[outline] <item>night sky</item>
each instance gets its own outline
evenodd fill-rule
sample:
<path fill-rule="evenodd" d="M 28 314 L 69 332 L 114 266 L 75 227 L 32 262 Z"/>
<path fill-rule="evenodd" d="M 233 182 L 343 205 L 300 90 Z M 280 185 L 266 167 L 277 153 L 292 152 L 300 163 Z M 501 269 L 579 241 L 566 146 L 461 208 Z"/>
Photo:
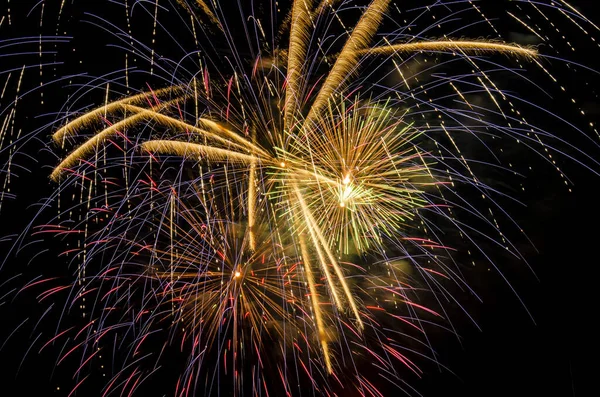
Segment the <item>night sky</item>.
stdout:
<path fill-rule="evenodd" d="M 525 205 L 507 204 L 506 209 L 526 232 L 532 243 L 520 237 L 515 241 L 534 272 L 522 262 L 500 256 L 504 274 L 510 282 L 510 286 L 494 271 L 483 266 L 470 269 L 464 276 L 483 301 L 457 289 L 459 299 L 481 330 L 456 308 L 457 315 L 450 316 L 460 338 L 448 332 L 432 332 L 430 340 L 446 370 L 425 360 L 418 363 L 424 372 L 421 379 L 411 378 L 411 385 L 424 396 L 592 396 L 598 367 L 594 349 L 597 345 L 596 318 L 597 312 L 596 274 L 600 217 L 597 191 L 600 167 L 590 170 L 566 156 L 580 157 L 573 149 L 557 161 L 572 183 L 567 186 L 551 166 L 538 159 L 523 159 L 520 152 L 509 154 L 535 170 L 526 174 L 525 189 L 518 197 Z M 57 154 L 48 149 L 54 122 L 73 87 L 93 82 L 92 76 L 101 76 L 111 72 L 122 76 L 123 52 L 113 34 L 98 27 L 102 19 L 123 26 L 124 15 L 113 16 L 109 0 L 68 0 L 57 37 L 56 1 L 0 0 L 0 86 L 11 72 L 13 77 L 0 104 L 0 124 L 5 119 L 8 103 L 14 99 L 14 78 L 26 64 L 21 93 L 29 92 L 20 99 L 17 122 L 24 132 L 39 130 L 23 155 L 15 156 L 12 181 L 0 208 L 0 259 L 4 264 L 0 271 L 0 396 L 56 395 L 66 397 L 76 382 L 72 378 L 73 370 L 54 366 L 61 348 L 51 348 L 38 353 L 42 344 L 58 332 L 55 321 L 60 311 L 54 311 L 33 330 L 38 320 L 51 305 L 64 306 L 62 300 L 36 302 L 42 290 L 16 292 L 27 282 L 42 274 L 44 278 L 68 276 L 67 263 L 56 255 L 63 250 L 56 238 L 30 244 L 17 256 L 11 248 L 17 233 L 24 229 L 54 188 L 47 176 L 57 162 Z M 569 93 L 555 102 L 544 99 L 546 104 L 592 136 L 589 121 L 599 122 L 598 74 L 591 71 L 574 73 L 571 69 L 561 66 L 551 69 L 557 79 L 569 87 Z M 564 57 L 600 71 L 597 46 L 573 27 L 565 24 L 560 31 L 575 42 L 577 50 Z M 157 54 L 179 57 L 172 40 L 179 40 L 176 28 L 179 19 L 163 14 L 161 21 L 172 28 L 172 38 L 157 35 Z M 557 135 L 583 150 L 593 158 L 600 158 L 598 143 L 556 131 Z M 134 28 L 146 44 L 151 43 L 152 19 L 140 12 Z M 132 73 L 130 86 L 142 89 L 160 84 L 160 80 L 145 73 Z M 593 0 L 571 0 L 573 4 L 595 23 L 600 22 Z M 507 41 L 531 38 L 517 26 L 498 22 Z M 96 90 L 77 105 L 90 107 L 103 100 L 101 90 Z M 99 396 L 100 384 L 87 384 L 79 396 Z M 187 33 L 179 43 L 182 47 L 195 45 Z M 548 84 L 546 88 L 552 97 L 561 95 L 556 86 Z M 157 389 L 140 389 L 139 395 L 154 396 Z M 40 34 L 44 36 L 41 60 L 38 53 Z M 40 28 L 41 3 L 47 3 Z M 552 129 L 542 117 L 536 124 Z M 398 391 L 383 391 L 386 396 L 400 395 Z M 2 164 L 8 158 L 5 152 L 0 152 Z M 578 98 L 577 105 L 570 104 L 570 97 Z M 21 44 L 11 46 L 13 37 Z M 99 375 L 101 369 L 87 369 Z M 41 78 L 39 63 L 44 63 Z M 148 69 L 140 60 L 138 67 Z M 587 117 L 578 117 L 582 109 Z M 524 302 L 524 308 L 512 288 Z M 3 167 L 0 188 L 5 175 Z"/>

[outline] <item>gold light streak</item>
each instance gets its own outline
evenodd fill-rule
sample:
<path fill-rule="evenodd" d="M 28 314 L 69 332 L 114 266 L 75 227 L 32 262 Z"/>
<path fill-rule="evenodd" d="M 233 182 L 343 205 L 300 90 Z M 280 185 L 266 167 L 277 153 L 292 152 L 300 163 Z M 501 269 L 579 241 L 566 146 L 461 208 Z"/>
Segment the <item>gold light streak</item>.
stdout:
<path fill-rule="evenodd" d="M 209 7 L 204 0 L 196 0 L 196 3 L 200 8 L 209 18 L 211 22 L 217 26 L 222 30 L 223 29 L 221 23 Z"/>
<path fill-rule="evenodd" d="M 77 165 L 81 159 L 83 159 L 89 156 L 103 143 L 108 139 L 118 134 L 120 131 L 133 126 L 147 116 L 143 114 L 136 114 L 110 126 L 95 135 L 68 155 L 60 164 L 56 166 L 51 174 L 50 178 L 55 181 L 58 181 L 64 171 Z"/>
<path fill-rule="evenodd" d="M 421 41 L 409 43 L 403 43 L 365 49 L 359 52 L 360 55 L 388 55 L 396 53 L 435 52 L 445 52 L 449 51 L 458 52 L 463 52 L 484 53 L 489 52 L 502 54 L 506 54 L 528 58 L 534 58 L 539 56 L 539 52 L 533 48 L 529 48 L 513 44 L 498 43 L 490 41 L 479 40 L 475 41 L 471 40 L 447 40 L 436 41 Z"/>
<path fill-rule="evenodd" d="M 333 373 L 326 332 L 325 334 L 325 329 L 319 302 L 319 296 L 315 285 L 314 276 L 311 268 L 310 255 L 309 255 L 304 233 L 298 231 L 298 237 L 300 245 L 304 268 L 310 292 L 310 296 L 320 341 L 328 372 Z"/>
<path fill-rule="evenodd" d="M 181 142 L 169 140 L 152 140 L 140 144 L 141 149 L 149 152 L 156 153 L 174 155 L 182 157 L 193 158 L 197 159 L 201 158 L 205 158 L 211 161 L 236 162 L 247 164 L 255 163 L 261 158 L 254 156 L 245 154 L 226 149 L 219 148 L 200 144 L 185 142 Z"/>
<path fill-rule="evenodd" d="M 76 134 L 78 131 L 87 127 L 94 123 L 98 122 L 106 114 L 111 113 L 122 108 L 122 105 L 129 104 L 142 104 L 153 100 L 153 96 L 161 97 L 164 95 L 173 94 L 179 92 L 180 88 L 176 86 L 172 87 L 168 87 L 150 92 L 144 92 L 133 96 L 127 97 L 117 101 L 109 103 L 94 110 L 88 112 L 78 117 L 59 129 L 52 135 L 55 142 L 60 143 L 67 137 Z"/>
<path fill-rule="evenodd" d="M 284 129 L 289 129 L 293 119 L 295 111 L 299 106 L 303 75 L 303 70 L 309 41 L 310 13 L 312 6 L 312 0 L 302 0 L 293 2 L 292 10 L 288 57 L 287 74 L 287 86 L 285 94 L 284 115 Z"/>
<path fill-rule="evenodd" d="M 247 205 L 249 240 L 250 249 L 253 251 L 256 249 L 255 232 L 256 212 L 256 182 L 257 162 L 254 160 L 250 162 L 248 178 L 248 186 L 247 195 L 248 193 Z M 255 133 L 253 133 L 253 140 L 255 140 Z"/>
<path fill-rule="evenodd" d="M 329 72 L 325 81 L 321 87 L 310 109 L 304 124 L 310 126 L 311 121 L 314 121 L 322 109 L 332 97 L 336 91 L 340 89 L 340 85 L 348 78 L 348 74 L 353 72 L 359 61 L 359 51 L 367 48 L 370 42 L 381 22 L 390 0 L 373 0 L 355 27 L 343 48 L 330 72 Z"/>
<path fill-rule="evenodd" d="M 309 210 L 297 186 L 293 186 L 294 191 L 302 212 L 304 223 L 302 227 L 308 230 L 313 243 L 313 247 L 317 252 L 320 262 L 322 271 L 329 286 L 329 290 L 333 298 L 336 305 L 341 308 L 343 307 L 338 291 L 328 266 L 328 263 L 322 251 L 321 245 L 312 224 L 308 223 L 306 221 L 310 222 L 310 218 L 311 218 Z M 297 232 L 301 233 L 301 230 Z"/>

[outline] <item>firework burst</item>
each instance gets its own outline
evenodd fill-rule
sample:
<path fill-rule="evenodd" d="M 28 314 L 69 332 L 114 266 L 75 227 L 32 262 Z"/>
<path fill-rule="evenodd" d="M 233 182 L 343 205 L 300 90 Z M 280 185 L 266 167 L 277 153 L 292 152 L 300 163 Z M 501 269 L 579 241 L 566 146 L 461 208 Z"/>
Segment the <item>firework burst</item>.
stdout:
<path fill-rule="evenodd" d="M 554 162 L 548 148 L 555 136 L 530 123 L 521 112 L 532 105 L 501 85 L 505 77 L 528 83 L 522 73 L 529 67 L 546 78 L 554 78 L 538 48 L 497 39 L 468 39 L 453 24 L 466 12 L 499 36 L 496 25 L 476 4 L 442 2 L 411 10 L 387 0 L 360 1 L 294 0 L 280 16 L 279 6 L 253 1 L 250 14 L 239 6 L 249 50 L 241 50 L 227 7 L 213 2 L 179 0 L 140 6 L 153 17 L 152 46 L 146 46 L 131 33 L 132 4 L 123 1 L 129 32 L 119 31 L 113 36 L 129 44 L 126 61 L 135 56 L 147 63 L 150 77 L 161 76 L 156 86 L 115 99 L 110 82 L 84 84 L 84 90 L 103 88 L 105 102 L 91 110 L 62 113 L 51 151 L 62 156 L 49 175 L 57 189 L 44 205 L 59 211 L 47 224 L 28 227 L 23 235 L 49 233 L 63 237 L 76 271 L 71 281 L 42 292 L 40 300 L 67 293 L 67 307 L 80 306 L 85 322 L 57 333 L 41 349 L 67 338 L 58 363 L 80 354 L 73 394 L 87 379 L 82 370 L 119 342 L 123 350 L 112 355 L 121 361 L 103 383 L 102 396 L 132 394 L 167 362 L 166 351 L 179 350 L 185 362 L 169 390 L 174 396 L 214 395 L 229 381 L 233 394 L 267 395 L 271 393 L 336 395 L 339 389 L 379 397 L 382 381 L 411 394 L 416 392 L 403 380 L 407 374 L 422 375 L 416 359 L 438 360 L 428 343 L 427 328 L 448 322 L 444 302 L 456 301 L 448 288 L 451 283 L 467 289 L 456 252 L 476 253 L 494 263 L 483 241 L 520 258 L 520 253 L 499 226 L 500 193 L 482 178 L 481 168 L 492 167 L 484 157 L 473 155 L 475 146 L 495 157 L 491 139 L 523 141 L 527 147 Z M 198 48 L 178 63 L 160 57 L 153 43 L 162 28 L 177 42 L 179 33 L 164 28 L 158 15 L 164 7 L 182 15 Z M 567 3 L 549 5 L 523 1 L 515 9 L 529 8 L 547 19 L 549 13 L 560 13 L 581 30 L 597 28 Z M 22 141 L 12 128 L 17 100 L 2 126 L 2 136 L 16 137 L 2 150 L 9 153 L 7 175 L 11 175 L 12 158 Z M 547 41 L 512 8 L 505 15 Z M 128 93 L 133 69 L 127 63 L 124 73 Z M 87 93 L 77 93 L 66 105 L 75 106 Z M 378 376 L 362 371 L 370 362 Z M 421 22 L 429 16 L 440 17 L 434 24 Z M 300 384 L 309 384 L 312 392 L 303 392 Z"/>

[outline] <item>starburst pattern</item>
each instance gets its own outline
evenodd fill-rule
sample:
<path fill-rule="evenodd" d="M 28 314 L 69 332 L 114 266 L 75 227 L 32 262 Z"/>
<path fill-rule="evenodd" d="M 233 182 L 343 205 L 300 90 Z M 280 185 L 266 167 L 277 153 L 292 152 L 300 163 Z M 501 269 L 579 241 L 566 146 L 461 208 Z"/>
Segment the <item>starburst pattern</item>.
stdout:
<path fill-rule="evenodd" d="M 386 0 L 361 1 L 294 0 L 280 26 L 272 17 L 272 34 L 258 14 L 250 16 L 244 29 L 256 31 L 257 48 L 249 58 L 234 45 L 226 9 L 213 2 L 179 0 L 172 7 L 190 17 L 195 43 L 219 37 L 231 47 L 230 70 L 210 70 L 214 63 L 199 59 L 199 70 L 182 77 L 173 72 L 171 82 L 111 101 L 107 98 L 102 106 L 74 114 L 68 113 L 52 137 L 63 156 L 49 176 L 60 187 L 48 201 L 59 205 L 59 216 L 33 233 L 55 233 L 78 243 L 66 252 L 78 264 L 74 282 L 43 292 L 40 300 L 68 290 L 71 305 L 80 300 L 86 324 L 57 334 L 43 348 L 70 333 L 70 348 L 62 352 L 58 363 L 75 354 L 82 354 L 74 392 L 86 379 L 80 371 L 119 337 L 126 348 L 122 365 L 105 384 L 102 394 L 134 393 L 147 378 L 159 370 L 164 351 L 176 344 L 186 353 L 186 364 L 172 388 L 176 397 L 214 393 L 222 377 L 230 377 L 233 394 L 269 395 L 269 390 L 282 390 L 289 395 L 303 394 L 296 385 L 306 381 L 317 394 L 334 395 L 341 386 L 364 395 L 378 396 L 381 377 L 409 394 L 414 391 L 402 380 L 405 372 L 421 375 L 415 357 L 425 355 L 407 346 L 408 339 L 427 351 L 427 326 L 447 321 L 444 301 L 454 302 L 448 283 L 467 288 L 453 252 L 465 246 L 490 260 L 488 251 L 476 242 L 484 239 L 520 258 L 518 251 L 500 229 L 496 214 L 504 211 L 494 198 L 498 192 L 480 176 L 483 162 L 465 153 L 467 139 L 492 152 L 487 137 L 520 140 L 543 154 L 553 136 L 529 123 L 521 113 L 522 104 L 495 76 L 523 79 L 521 69 L 531 67 L 552 78 L 537 48 L 497 39 L 469 39 L 450 32 L 442 37 L 411 33 L 411 22 L 393 25 L 403 5 Z M 151 73 L 163 67 L 154 47 L 132 46 L 149 61 Z M 592 24 L 566 3 L 551 6 L 579 24 Z M 467 187 L 481 196 L 490 216 L 462 194 Z M 364 361 L 372 361 L 380 376 L 377 382 L 359 369 Z M 496 32 L 495 24 L 473 3 L 464 4 Z M 458 61 L 471 72 L 449 76 L 444 70 Z M 154 43 L 162 2 L 158 1 L 153 9 Z M 498 234 L 493 238 L 473 224 L 473 219 Z M 449 11 L 441 25 L 462 12 Z M 531 30 L 516 14 L 507 14 Z M 521 2 L 539 11 L 540 4 Z M 429 8 L 416 10 L 424 14 L 434 12 Z M 426 62 L 435 53 L 434 67 Z"/>

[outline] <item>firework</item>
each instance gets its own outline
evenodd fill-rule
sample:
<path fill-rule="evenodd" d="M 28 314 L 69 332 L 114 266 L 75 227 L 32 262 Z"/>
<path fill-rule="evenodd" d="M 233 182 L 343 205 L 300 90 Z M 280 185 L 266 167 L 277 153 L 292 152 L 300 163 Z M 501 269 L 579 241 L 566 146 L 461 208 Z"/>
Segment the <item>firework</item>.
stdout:
<path fill-rule="evenodd" d="M 501 164 L 494 139 L 516 142 L 552 161 L 554 136 L 530 122 L 525 110 L 536 107 L 504 86 L 504 80 L 530 81 L 523 75 L 527 69 L 544 79 L 554 79 L 542 48 L 503 40 L 494 22 L 475 4 L 438 3 L 412 10 L 386 0 L 360 1 L 294 0 L 285 11 L 267 2 L 251 2 L 263 11 L 239 7 L 242 23 L 222 3 L 182 0 L 141 5 L 152 17 L 152 46 L 146 46 L 131 32 L 132 3 L 122 1 L 130 31 L 114 33 L 127 44 L 125 80 L 83 84 L 84 90 L 102 89 L 106 99 L 90 110 L 64 112 L 53 131 L 51 151 L 61 156 L 49 175 L 56 189 L 43 207 L 59 209 L 45 224 L 40 221 L 50 210 L 42 211 L 21 236 L 49 233 L 64 237 L 65 253 L 76 267 L 72 280 L 41 293 L 40 300 L 68 293 L 66 309 L 79 304 L 84 322 L 57 333 L 40 348 L 65 341 L 58 363 L 79 356 L 72 394 L 88 380 L 82 370 L 118 345 L 111 374 L 103 380 L 102 396 L 141 392 L 143 383 L 161 371 L 169 351 L 179 351 L 182 364 L 169 390 L 174 396 L 215 395 L 228 383 L 234 395 L 303 394 L 301 384 L 309 384 L 314 394 L 333 395 L 341 389 L 377 397 L 391 384 L 409 394 L 415 392 L 403 379 L 422 374 L 416 360 L 428 356 L 427 329 L 448 321 L 444 301 L 455 301 L 447 285 L 466 286 L 458 263 L 479 254 L 494 266 L 490 244 L 519 258 L 519 252 L 500 227 L 501 195 L 485 178 L 486 157 L 475 153 L 480 149 Z M 596 27 L 567 3 L 547 5 L 524 1 L 502 14 L 543 39 L 538 27 L 519 17 L 525 7 L 547 20 L 555 12 L 587 34 Z M 179 43 L 178 35 L 190 35 L 198 50 L 177 62 L 161 56 L 154 42 L 162 29 Z M 16 99 L 2 126 L 2 139 L 9 135 L 6 187 L 10 182 L 12 156 L 23 147 L 14 127 Z M 452 25 L 465 13 L 487 27 L 490 39 L 465 38 L 463 30 Z M 190 32 L 171 31 L 160 23 L 163 7 L 181 14 Z M 128 62 L 133 58 L 148 65 L 150 83 L 143 90 L 128 81 L 136 75 Z M 242 25 L 250 50 L 241 49 L 232 22 Z M 138 92 L 117 96 L 110 84 Z M 73 108 L 87 93 L 77 93 L 66 102 Z M 58 17 L 67 12 L 60 1 Z"/>

